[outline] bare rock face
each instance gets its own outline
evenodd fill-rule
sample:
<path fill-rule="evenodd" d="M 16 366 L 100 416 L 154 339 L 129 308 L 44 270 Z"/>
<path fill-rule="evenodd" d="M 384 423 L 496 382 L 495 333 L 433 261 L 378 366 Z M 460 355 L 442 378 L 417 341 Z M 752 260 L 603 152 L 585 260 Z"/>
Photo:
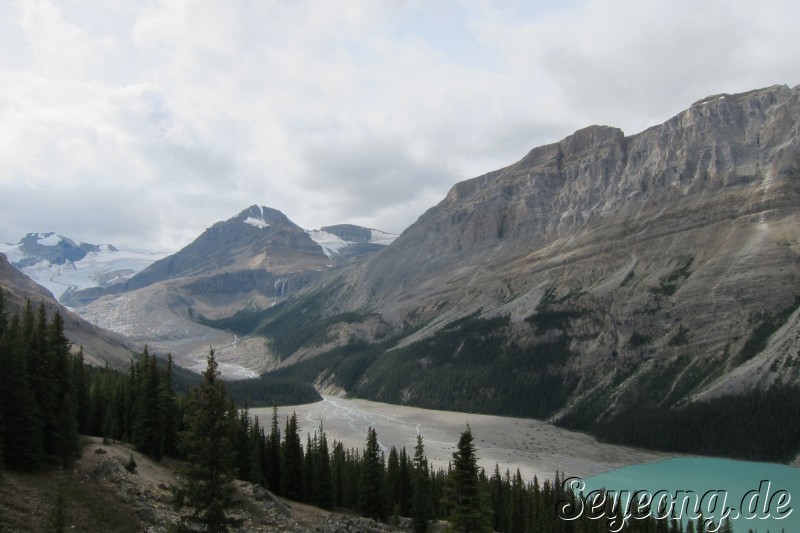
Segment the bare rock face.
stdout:
<path fill-rule="evenodd" d="M 554 144 L 536 148 L 514 165 L 456 184 L 438 205 L 428 210 L 389 247 L 340 277 L 344 284 L 331 311 L 370 310 L 397 327 L 422 326 L 407 342 L 429 335 L 455 318 L 479 311 L 482 316 L 509 315 L 517 325 L 546 307 L 572 311 L 568 323 L 569 348 L 577 356 L 568 370 L 580 378 L 579 393 L 598 385 L 605 373 L 622 366 L 686 358 L 706 362 L 708 379 L 690 389 L 695 393 L 711 386 L 720 391 L 728 373 L 748 360 L 752 376 L 770 372 L 746 343 L 765 318 L 793 311 L 800 285 L 800 87 L 775 86 L 742 94 L 710 96 L 662 124 L 627 138 L 619 128 L 589 126 Z M 796 355 L 769 350 L 769 360 L 780 359 L 781 381 L 800 381 L 787 359 Z M 513 336 L 530 343 L 542 334 L 520 326 Z M 745 380 L 739 371 L 735 388 L 773 383 L 775 379 Z M 796 335 L 782 330 L 774 335 Z"/>

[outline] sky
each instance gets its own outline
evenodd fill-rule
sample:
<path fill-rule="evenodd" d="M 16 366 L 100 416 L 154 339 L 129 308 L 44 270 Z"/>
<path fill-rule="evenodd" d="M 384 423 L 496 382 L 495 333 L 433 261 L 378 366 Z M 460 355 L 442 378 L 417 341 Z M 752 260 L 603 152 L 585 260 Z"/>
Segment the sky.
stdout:
<path fill-rule="evenodd" d="M 790 0 L 564 0 L 560 1 L 440 0 L 0 0 L 0 242 L 15 243 L 28 232 L 54 231 L 81 241 L 134 250 L 177 251 L 213 224 L 256 204 L 277 208 L 306 230 L 348 222 L 399 234 L 444 197 L 453 184 L 514 163 L 535 146 L 555 142 L 591 123 L 618 126 L 629 136 L 664 121 L 706 96 L 800 82 L 800 41 L 797 37 L 800 3 Z"/>

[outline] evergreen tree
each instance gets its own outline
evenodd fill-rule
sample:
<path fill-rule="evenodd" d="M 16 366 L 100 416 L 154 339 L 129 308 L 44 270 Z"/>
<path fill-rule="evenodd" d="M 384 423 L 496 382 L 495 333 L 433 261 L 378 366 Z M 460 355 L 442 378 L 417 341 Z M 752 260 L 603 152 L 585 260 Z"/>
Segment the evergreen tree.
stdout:
<path fill-rule="evenodd" d="M 362 468 L 359 487 L 360 491 L 359 508 L 360 512 L 369 518 L 384 521 L 387 515 L 384 494 L 384 466 L 377 439 L 377 434 L 373 427 L 368 427 L 366 447 L 362 461 Z"/>
<path fill-rule="evenodd" d="M 526 498 L 525 489 L 519 469 L 517 469 L 512 481 L 509 504 L 509 512 L 508 531 L 511 533 L 523 533 L 525 520 L 525 500 Z"/>
<path fill-rule="evenodd" d="M 508 515 L 505 511 L 507 510 L 506 502 L 506 495 L 507 493 L 503 478 L 500 472 L 498 463 L 496 464 L 493 474 L 489 481 L 489 488 L 491 505 L 493 510 L 493 528 L 497 531 L 508 531 L 507 523 Z"/>
<path fill-rule="evenodd" d="M 317 450 L 318 457 L 317 461 L 318 469 L 317 477 L 319 481 L 317 492 L 317 504 L 324 509 L 331 509 L 333 506 L 333 491 L 331 479 L 331 468 L 329 450 L 327 439 L 321 422 L 319 430 L 320 434 Z"/>
<path fill-rule="evenodd" d="M 399 463 L 399 482 L 398 495 L 399 511 L 402 516 L 409 516 L 411 512 L 413 481 L 413 468 L 412 461 L 406 452 L 405 447 L 400 450 Z"/>
<path fill-rule="evenodd" d="M 45 428 L 45 447 L 47 452 L 60 462 L 64 466 L 70 464 L 77 456 L 79 449 L 79 437 L 76 418 L 76 408 L 74 395 L 72 389 L 70 370 L 70 344 L 64 333 L 64 322 L 60 313 L 56 312 L 48 328 L 47 355 L 47 361 L 50 393 L 48 397 L 53 403 L 49 405 L 49 409 L 46 418 L 47 422 Z M 40 319 L 46 320 L 43 304 L 40 308 Z"/>
<path fill-rule="evenodd" d="M 448 477 L 447 493 L 446 497 L 451 508 L 450 521 L 456 531 L 467 533 L 476 533 L 492 530 L 490 511 L 479 487 L 479 474 L 471 430 L 468 424 L 459 440 L 457 451 L 453 453 L 452 471 Z"/>
<path fill-rule="evenodd" d="M 297 424 L 296 413 L 293 413 L 286 423 L 284 442 L 281 451 L 281 460 L 280 464 L 281 474 L 281 495 L 291 500 L 301 501 L 303 497 L 303 452 L 302 447 L 298 433 Z"/>
<path fill-rule="evenodd" d="M 333 502 L 335 506 L 342 507 L 345 495 L 345 484 L 348 466 L 346 463 L 346 453 L 342 443 L 335 441 L 333 447 L 331 462 L 331 470 L 332 486 Z"/>
<path fill-rule="evenodd" d="M 71 360 L 72 368 L 72 389 L 74 392 L 76 411 L 76 421 L 79 434 L 89 434 L 89 422 L 90 408 L 89 393 L 85 365 L 85 356 L 83 347 L 80 347 L 77 355 Z"/>
<path fill-rule="evenodd" d="M 20 341 L 21 329 L 19 315 L 15 315 L 12 319 L 0 341 L 0 367 L 4 369 L 0 374 L 0 416 L 3 422 L 3 454 L 5 465 L 11 469 L 30 470 L 39 465 L 43 458 L 43 436 L 41 420 L 38 414 L 38 407 L 30 383 L 24 349 Z"/>
<path fill-rule="evenodd" d="M 237 475 L 238 479 L 252 481 L 251 476 L 253 465 L 252 451 L 253 451 L 252 443 L 250 439 L 250 434 L 252 427 L 249 411 L 249 407 L 246 404 L 244 408 L 238 411 L 238 418 L 237 431 L 233 436 L 237 467 Z"/>
<path fill-rule="evenodd" d="M 726 516 L 723 520 L 719 529 L 720 533 L 734 533 L 733 526 L 731 520 L 729 516 Z"/>
<path fill-rule="evenodd" d="M 164 400 L 160 373 L 155 355 L 150 355 L 147 347 L 145 346 L 138 365 L 138 370 L 134 386 L 133 397 L 135 402 L 132 429 L 133 443 L 139 451 L 157 460 L 162 458 L 164 450 L 164 433 L 163 429 L 164 407 Z"/>
<path fill-rule="evenodd" d="M 161 401 L 163 405 L 163 448 L 164 454 L 175 457 L 178 453 L 178 427 L 180 418 L 178 410 L 178 404 L 173 387 L 173 376 L 174 366 L 172 355 L 168 354 L 160 391 Z"/>
<path fill-rule="evenodd" d="M 386 471 L 386 508 L 391 514 L 394 517 L 400 514 L 399 502 L 400 496 L 400 463 L 398 451 L 395 446 L 392 446 L 388 456 Z"/>
<path fill-rule="evenodd" d="M 413 531 L 416 533 L 423 533 L 427 532 L 431 514 L 430 504 L 431 496 L 428 463 L 424 451 L 423 436 L 418 434 L 413 462 L 414 466 L 413 475 L 412 518 Z"/>
<path fill-rule="evenodd" d="M 303 485 L 302 500 L 308 502 L 315 503 L 317 496 L 316 491 L 317 487 L 316 448 L 316 441 L 317 437 L 315 432 L 314 440 L 312 441 L 310 433 L 308 432 L 303 465 Z"/>
<path fill-rule="evenodd" d="M 270 434 L 267 439 L 264 469 L 266 479 L 267 487 L 277 494 L 281 494 L 281 437 L 278 422 L 277 407 L 273 406 Z"/>
<path fill-rule="evenodd" d="M 202 383 L 189 391 L 185 415 L 186 429 L 181 435 L 181 444 L 187 459 L 191 464 L 185 469 L 181 493 L 184 497 L 184 501 L 194 512 L 183 521 L 198 521 L 204 524 L 209 532 L 226 531 L 231 521 L 225 514 L 233 502 L 235 466 L 230 437 L 236 431 L 236 420 L 232 403 L 228 398 L 224 385 L 219 379 L 218 365 L 211 348 L 207 361 L 207 369 L 202 373 Z"/>
<path fill-rule="evenodd" d="M 251 469 L 247 479 L 254 483 L 264 486 L 265 482 L 263 464 L 266 446 L 266 442 L 262 427 L 261 426 L 257 415 L 253 421 L 249 435 L 248 441 L 248 445 L 250 452 L 251 459 L 250 461 Z"/>

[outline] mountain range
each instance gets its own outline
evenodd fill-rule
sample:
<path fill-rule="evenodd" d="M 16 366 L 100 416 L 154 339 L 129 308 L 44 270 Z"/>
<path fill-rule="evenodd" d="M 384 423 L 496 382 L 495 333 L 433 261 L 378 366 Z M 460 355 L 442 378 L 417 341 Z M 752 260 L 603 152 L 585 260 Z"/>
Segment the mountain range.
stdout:
<path fill-rule="evenodd" d="M 203 325 L 203 319 L 225 316 L 242 308 L 262 309 L 270 307 L 329 271 L 353 263 L 391 243 L 397 235 L 345 223 L 305 231 L 275 209 L 253 205 L 230 219 L 213 225 L 187 246 L 172 255 L 123 252 L 110 245 L 90 245 L 52 233 L 29 234 L 16 245 L 5 245 L 4 249 L 17 267 L 58 295 L 61 301 L 95 324 L 120 334 L 138 346 L 148 345 L 158 352 L 174 352 L 177 362 L 189 368 L 202 369 L 209 345 L 217 346 L 222 371 L 230 378 L 250 377 L 274 364 L 268 345 L 261 337 L 240 339 L 228 332 Z"/>
<path fill-rule="evenodd" d="M 316 387 L 395 403 L 572 420 L 574 426 L 586 428 L 638 404 L 651 409 L 671 409 L 730 395 L 800 383 L 800 87 L 775 86 L 739 94 L 718 94 L 699 101 L 667 121 L 629 137 L 613 126 L 589 126 L 553 144 L 537 147 L 511 166 L 455 184 L 444 198 L 398 236 L 345 224 L 306 232 L 275 209 L 255 205 L 211 227 L 185 248 L 115 282 L 66 291 L 61 298 L 88 321 L 173 354 L 191 368 L 213 344 L 230 377 L 248 377 L 269 369 L 315 383 Z"/>

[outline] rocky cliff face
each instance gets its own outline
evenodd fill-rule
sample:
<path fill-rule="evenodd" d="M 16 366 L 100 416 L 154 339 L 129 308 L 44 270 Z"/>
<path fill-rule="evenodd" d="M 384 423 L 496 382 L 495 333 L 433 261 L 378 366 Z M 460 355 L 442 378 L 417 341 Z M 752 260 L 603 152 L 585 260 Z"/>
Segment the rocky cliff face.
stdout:
<path fill-rule="evenodd" d="M 330 313 L 359 310 L 377 313 L 398 330 L 414 331 L 400 345 L 429 336 L 454 319 L 477 311 L 482 316 L 511 316 L 507 337 L 530 345 L 562 334 L 572 356 L 561 371 L 577 379 L 573 399 L 609 385 L 611 377 L 624 369 L 646 374 L 648 368 L 676 364 L 683 370 L 671 385 L 685 397 L 798 379 L 797 354 L 800 347 L 796 328 L 800 275 L 800 87 L 776 86 L 746 93 L 708 97 L 660 125 L 627 137 L 618 128 L 590 126 L 556 143 L 536 148 L 514 165 L 455 185 L 440 203 L 426 212 L 388 248 L 338 278 L 343 287 L 331 301 Z M 544 317 L 562 316 L 549 326 Z"/>

